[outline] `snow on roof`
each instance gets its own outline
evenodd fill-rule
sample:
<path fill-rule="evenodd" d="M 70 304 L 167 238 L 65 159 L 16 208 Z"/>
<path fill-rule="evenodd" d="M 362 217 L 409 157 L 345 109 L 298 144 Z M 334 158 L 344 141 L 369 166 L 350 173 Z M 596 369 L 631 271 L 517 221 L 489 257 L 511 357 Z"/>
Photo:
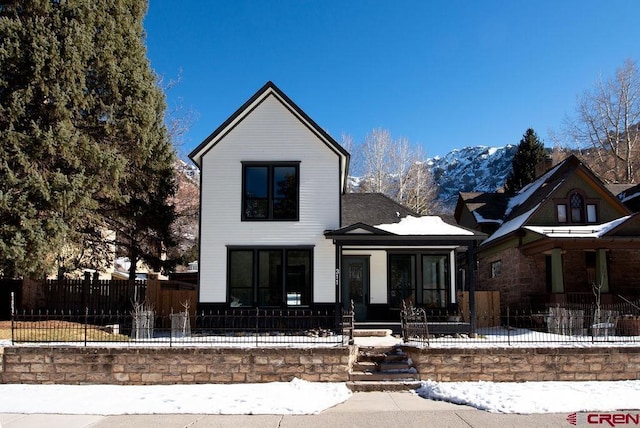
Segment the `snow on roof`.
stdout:
<path fill-rule="evenodd" d="M 374 226 L 379 229 L 392 233 L 405 236 L 412 235 L 473 235 L 473 232 L 450 224 L 445 222 L 438 216 L 423 216 L 419 217 L 411 216 L 407 216 L 397 223 L 385 224 Z"/>
<path fill-rule="evenodd" d="M 637 197 L 640 196 L 640 192 L 637 192 L 629 195 L 625 195 L 622 201 L 624 203 Z"/>
<path fill-rule="evenodd" d="M 503 221 L 500 219 L 489 219 L 485 217 L 476 210 L 472 212 L 472 213 L 477 223 L 494 223 L 501 224 Z"/>
<path fill-rule="evenodd" d="M 505 211 L 505 218 L 510 214 L 512 210 L 524 202 L 537 190 L 544 184 L 551 175 L 555 173 L 558 168 L 564 163 L 562 162 L 557 165 L 549 170 L 543 175 L 536 180 L 529 184 L 523 188 L 513 197 L 509 201 L 507 207 Z"/>
<path fill-rule="evenodd" d="M 530 210 L 502 224 L 500 228 L 488 238 L 481 243 L 481 246 L 493 241 L 510 233 L 518 229 L 527 221 L 530 216 L 540 205 L 540 202 Z"/>
<path fill-rule="evenodd" d="M 596 225 L 574 225 L 552 226 L 527 226 L 526 229 L 544 236 L 552 238 L 597 238 L 601 237 L 628 219 L 631 216 L 626 216 L 607 223 Z"/>

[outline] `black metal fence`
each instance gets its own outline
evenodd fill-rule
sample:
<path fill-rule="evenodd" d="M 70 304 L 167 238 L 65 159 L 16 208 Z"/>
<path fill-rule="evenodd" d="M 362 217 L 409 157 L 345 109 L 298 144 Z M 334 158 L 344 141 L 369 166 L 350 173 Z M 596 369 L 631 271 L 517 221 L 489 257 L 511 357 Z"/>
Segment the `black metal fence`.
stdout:
<path fill-rule="evenodd" d="M 345 345 L 353 341 L 353 313 L 342 313 L 337 318 L 335 311 L 317 311 L 305 309 L 288 310 L 254 309 L 202 312 L 191 315 L 185 312 L 159 315 L 152 310 L 139 309 L 131 312 L 105 312 L 97 313 L 86 310 L 82 312 L 49 312 L 23 311 L 14 313 L 12 320 L 12 343 L 71 343 L 87 345 L 95 343 L 119 343 L 127 345 L 158 345 L 163 346 L 232 344 L 249 345 Z"/>
<path fill-rule="evenodd" d="M 426 310 L 426 314 L 428 332 L 425 337 L 415 336 L 405 341 L 434 345 L 446 345 L 450 344 L 461 345 L 504 344 L 508 345 L 523 344 L 534 345 L 538 344 L 567 345 L 584 343 L 640 343 L 640 301 L 628 301 L 619 304 L 609 305 L 581 304 L 549 305 L 536 309 L 513 309 L 507 308 L 500 314 L 490 314 L 482 313 L 476 314 L 473 325 L 470 321 L 468 314 L 433 312 Z"/>

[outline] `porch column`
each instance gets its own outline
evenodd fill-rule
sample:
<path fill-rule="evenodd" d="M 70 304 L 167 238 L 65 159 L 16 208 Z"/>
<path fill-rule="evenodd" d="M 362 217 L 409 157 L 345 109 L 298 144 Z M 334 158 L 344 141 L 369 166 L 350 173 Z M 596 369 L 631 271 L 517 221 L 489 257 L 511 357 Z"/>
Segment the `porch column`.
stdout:
<path fill-rule="evenodd" d="M 470 324 L 470 331 L 471 337 L 475 337 L 476 333 L 476 319 L 475 296 L 475 273 L 474 271 L 476 267 L 475 252 L 476 254 L 476 243 L 474 240 L 467 248 L 467 262 L 468 270 L 469 292 Z"/>
<path fill-rule="evenodd" d="M 595 282 L 596 280 L 596 285 L 601 287 L 600 290 L 603 293 L 608 293 L 609 291 L 608 275 L 606 259 L 606 249 L 597 249 L 596 254 L 596 268 L 595 266 L 596 275 Z"/>
<path fill-rule="evenodd" d="M 457 303 L 456 290 L 456 275 L 457 271 L 456 264 L 455 250 L 451 250 L 449 257 L 449 264 L 450 268 L 449 271 L 450 291 L 449 289 L 450 297 L 450 303 Z"/>
<path fill-rule="evenodd" d="M 564 282 L 563 278 L 562 257 L 562 250 L 559 248 L 553 248 L 551 256 L 551 262 L 552 293 L 564 293 Z"/>
<path fill-rule="evenodd" d="M 338 241 L 334 241 L 335 251 L 335 311 L 336 325 L 338 326 L 342 321 L 341 289 L 341 256 L 342 248 Z"/>

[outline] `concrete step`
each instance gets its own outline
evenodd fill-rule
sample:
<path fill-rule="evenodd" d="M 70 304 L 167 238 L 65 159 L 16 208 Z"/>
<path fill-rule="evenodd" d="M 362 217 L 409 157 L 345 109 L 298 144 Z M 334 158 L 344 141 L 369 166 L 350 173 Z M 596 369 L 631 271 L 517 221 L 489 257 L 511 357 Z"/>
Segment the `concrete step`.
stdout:
<path fill-rule="evenodd" d="M 352 371 L 368 371 L 373 372 L 378 371 L 378 363 L 369 361 L 355 361 L 352 367 Z"/>
<path fill-rule="evenodd" d="M 349 377 L 349 381 L 364 381 L 368 382 L 375 381 L 414 381 L 419 380 L 419 374 L 415 372 L 395 372 L 391 373 L 381 372 L 355 371 L 350 372 Z"/>
<path fill-rule="evenodd" d="M 348 381 L 346 384 L 349 389 L 354 392 L 392 391 L 400 391 L 415 390 L 421 386 L 421 381 Z"/>
<path fill-rule="evenodd" d="M 356 328 L 353 332 L 354 337 L 386 337 L 392 335 L 392 329 L 366 329 Z"/>
<path fill-rule="evenodd" d="M 389 354 L 385 355 L 385 357 L 384 361 L 387 362 L 400 362 L 407 361 L 409 357 L 408 354 L 402 353 L 391 353 L 393 354 Z"/>
<path fill-rule="evenodd" d="M 412 364 L 407 360 L 401 361 L 382 362 L 377 365 L 377 369 L 382 372 L 396 371 L 407 370 L 412 368 Z"/>

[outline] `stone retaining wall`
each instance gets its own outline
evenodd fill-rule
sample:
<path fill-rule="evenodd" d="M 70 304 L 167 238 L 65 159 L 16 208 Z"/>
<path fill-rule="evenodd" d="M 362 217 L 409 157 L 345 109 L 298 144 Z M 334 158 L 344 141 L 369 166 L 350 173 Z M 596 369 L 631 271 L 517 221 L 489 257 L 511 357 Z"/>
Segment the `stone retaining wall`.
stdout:
<path fill-rule="evenodd" d="M 280 348 L 134 348 L 14 347 L 0 348 L 0 383 L 69 384 L 130 384 L 230 383 L 288 381 L 294 378 L 324 382 L 344 382 L 348 380 L 349 370 L 357 355 L 357 346 L 345 348 L 284 349 Z M 600 348 L 553 348 L 419 349 L 405 346 L 405 351 L 410 355 L 423 380 L 448 381 L 542 381 L 627 380 L 640 379 L 640 347 Z"/>
<path fill-rule="evenodd" d="M 640 379 L 640 347 L 599 348 L 527 348 L 419 349 L 406 347 L 405 351 L 410 355 L 419 373 L 422 380 L 447 381 L 564 381 L 631 380 Z"/>
<path fill-rule="evenodd" d="M 129 384 L 235 383 L 254 382 L 290 381 L 293 377 L 311 381 L 332 382 L 343 382 L 348 380 L 348 370 L 355 356 L 355 348 L 319 348 L 307 349 L 257 348 L 138 348 L 8 347 L 0 350 L 0 383 L 75 384 Z"/>

